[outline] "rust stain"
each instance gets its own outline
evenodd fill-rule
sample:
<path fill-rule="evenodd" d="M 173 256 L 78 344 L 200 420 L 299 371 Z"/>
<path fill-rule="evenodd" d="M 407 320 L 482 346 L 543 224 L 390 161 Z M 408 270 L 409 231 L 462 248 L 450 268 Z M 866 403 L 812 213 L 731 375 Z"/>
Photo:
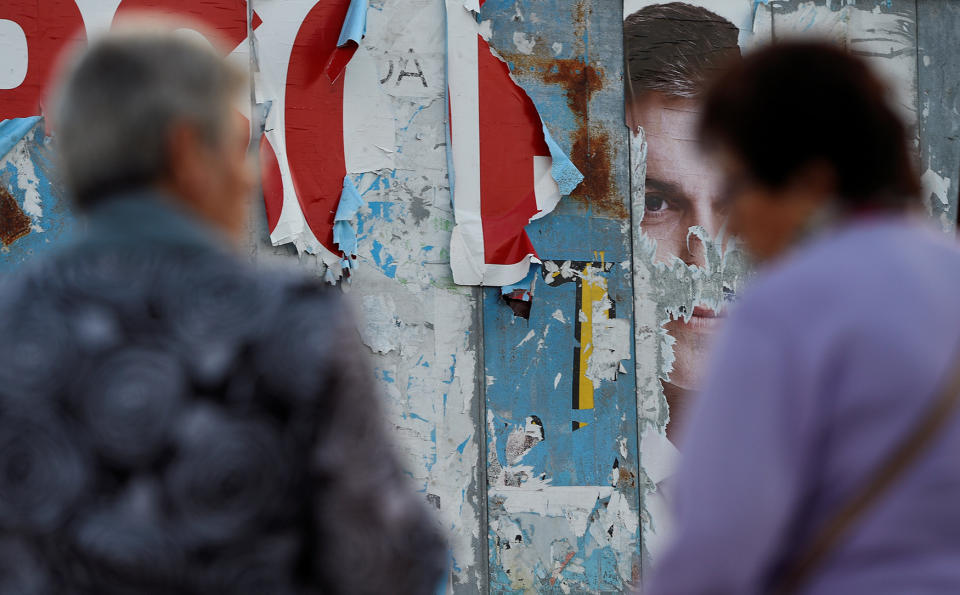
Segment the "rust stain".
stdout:
<path fill-rule="evenodd" d="M 0 186 L 0 242 L 5 247 L 10 245 L 14 242 L 28 234 L 31 229 L 31 219 L 22 210 L 12 195 L 4 188 Z"/>
<path fill-rule="evenodd" d="M 504 53 L 504 58 L 513 63 L 516 70 L 531 74 L 546 83 L 563 86 L 568 105 L 575 119 L 577 126 L 573 132 L 570 158 L 584 176 L 584 181 L 571 193 L 571 198 L 584 202 L 599 214 L 624 219 L 629 216 L 622 197 L 617 192 L 612 166 L 614 152 L 608 132 L 602 126 L 590 124 L 588 110 L 590 101 L 595 93 L 604 87 L 604 70 L 600 67 L 585 63 L 577 59 L 559 59 L 535 50 L 535 54 Z M 534 48 L 544 48 L 548 45 L 539 40 Z"/>
<path fill-rule="evenodd" d="M 572 19 L 575 42 L 575 55 L 586 54 L 586 35 L 589 22 L 589 18 L 592 14 L 592 6 L 589 0 L 578 0 L 573 4 L 572 15 Z"/>

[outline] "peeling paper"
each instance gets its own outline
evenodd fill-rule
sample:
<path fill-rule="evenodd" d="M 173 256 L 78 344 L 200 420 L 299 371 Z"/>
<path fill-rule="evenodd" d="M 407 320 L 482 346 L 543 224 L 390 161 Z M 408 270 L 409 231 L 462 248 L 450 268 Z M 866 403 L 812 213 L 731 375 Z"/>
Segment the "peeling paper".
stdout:
<path fill-rule="evenodd" d="M 0 122 L 0 158 L 6 156 L 26 135 L 30 133 L 41 120 L 40 115 L 31 117 L 7 119 Z"/>
<path fill-rule="evenodd" d="M 734 238 L 728 238 L 724 249 L 724 230 L 720 230 L 718 237 L 710 237 L 701 227 L 688 228 L 686 239 L 688 248 L 701 243 L 703 266 L 691 266 L 675 256 L 665 261 L 657 261 L 657 243 L 645 233 L 641 225 L 644 218 L 647 146 L 646 134 L 642 128 L 630 134 L 631 191 L 633 256 L 635 378 L 637 385 L 638 429 L 641 435 L 640 451 L 641 490 L 644 507 L 641 514 L 644 553 L 655 560 L 670 539 L 673 519 L 663 483 L 674 471 L 676 457 L 671 455 L 675 450 L 664 435 L 670 416 L 664 386 L 676 372 L 675 339 L 667 329 L 667 325 L 677 326 L 688 321 L 697 305 L 720 312 L 735 296 L 748 277 L 749 264 Z M 655 444 L 651 437 L 660 437 L 662 444 Z M 692 350 L 686 354 L 689 370 Z"/>
<path fill-rule="evenodd" d="M 917 55 L 913 31 L 915 27 L 912 19 L 900 12 L 882 10 L 879 2 L 865 3 L 848 2 L 837 8 L 809 1 L 797 2 L 790 12 L 766 4 L 758 6 L 755 24 L 755 36 L 758 42 L 796 38 L 823 38 L 841 45 L 871 63 L 876 74 L 888 84 L 893 95 L 895 106 L 910 128 L 915 129 L 917 121 Z"/>
<path fill-rule="evenodd" d="M 395 351 L 402 353 L 407 349 L 415 350 L 419 346 L 421 333 L 419 327 L 405 324 L 401 319 L 396 303 L 388 293 L 380 295 L 366 295 L 361 298 L 362 322 L 360 329 L 361 339 L 374 353 L 385 354 Z"/>
<path fill-rule="evenodd" d="M 539 260 L 524 227 L 531 221 L 551 213 L 565 191 L 570 192 L 583 177 L 549 136 L 533 102 L 511 76 L 507 64 L 495 54 L 480 33 L 480 27 L 470 10 L 480 7 L 471 1 L 465 10 L 461 0 L 446 0 L 448 35 L 448 97 L 450 112 L 448 152 L 454 192 L 453 201 L 456 222 L 451 239 L 451 266 L 456 284 L 501 286 L 515 284 L 528 275 L 531 263 Z"/>
<path fill-rule="evenodd" d="M 477 430 L 477 401 L 483 376 L 477 376 L 477 356 L 475 336 L 470 327 L 472 318 L 463 314 L 477 306 L 470 293 L 454 287 L 453 291 L 412 280 L 408 286 L 370 274 L 356 280 L 364 292 L 375 292 L 357 300 L 362 309 L 361 336 L 375 354 L 371 356 L 379 389 L 384 395 L 385 418 L 392 424 L 396 452 L 415 489 L 421 492 L 434 510 L 431 519 L 448 538 L 452 557 L 452 581 L 454 585 L 475 585 L 482 581 L 487 528 L 479 522 L 485 485 L 480 474 L 480 440 Z"/>
<path fill-rule="evenodd" d="M 925 197 L 935 196 L 943 205 L 948 205 L 950 201 L 949 198 L 949 192 L 951 184 L 951 178 L 942 176 L 928 167 L 921 177 L 921 183 Z"/>
<path fill-rule="evenodd" d="M 324 70 L 331 81 L 335 81 L 342 73 L 359 45 L 360 41 L 366 32 L 366 15 L 368 7 L 368 0 L 351 0 L 337 43 L 337 48 L 331 55 Z"/>
<path fill-rule="evenodd" d="M 582 584 L 586 561 L 595 551 L 611 548 L 615 551 L 630 551 L 637 547 L 635 529 L 639 520 L 627 497 L 611 486 L 556 486 L 537 490 L 518 488 L 500 488 L 491 490 L 490 501 L 495 513 L 490 515 L 491 532 L 495 537 L 494 553 L 498 567 L 510 572 L 506 576 L 513 591 L 539 592 L 545 582 L 566 593 Z M 629 556 L 618 557 L 616 571 L 623 583 L 628 584 L 632 578 L 632 562 Z"/>
<path fill-rule="evenodd" d="M 631 338 L 629 320 L 616 318 L 603 320 L 595 313 L 593 327 L 593 348 L 589 356 L 586 374 L 596 385 L 603 381 L 615 381 L 622 368 L 621 361 L 631 359 L 630 348 Z"/>
<path fill-rule="evenodd" d="M 501 288 L 501 294 L 502 298 L 511 309 L 515 316 L 526 319 L 529 319 L 535 287 L 536 280 L 540 273 L 540 263 L 532 264 L 526 277 L 519 282 L 514 284 L 505 286 Z"/>
<path fill-rule="evenodd" d="M 575 318 L 575 336 L 580 341 L 575 350 L 573 408 L 577 410 L 593 410 L 595 389 L 604 381 L 615 381 L 619 373 L 626 373 L 621 361 L 631 359 L 630 319 L 616 319 L 615 314 L 615 305 L 608 293 L 608 275 L 614 263 L 573 262 L 569 261 L 559 262 L 546 260 L 543 264 L 543 276 L 546 284 L 552 286 L 568 283 L 576 283 L 580 305 Z M 566 324 L 562 311 L 558 310 L 551 317 Z M 578 422 L 574 429 L 582 428 L 586 423 Z"/>
<path fill-rule="evenodd" d="M 341 276 L 344 263 L 355 264 L 341 255 L 334 233 L 357 253 L 346 225 L 331 219 L 330 214 L 338 209 L 344 189 L 343 176 L 393 168 L 395 162 L 396 134 L 390 99 L 380 88 L 376 63 L 363 47 L 351 49 L 352 57 L 340 77 L 333 82 L 322 73 L 312 69 L 310 58 L 315 49 L 307 40 L 323 37 L 326 51 L 334 53 L 340 41 L 362 37 L 365 21 L 366 1 L 318 3 L 313 0 L 258 0 L 256 10 L 263 22 L 255 31 L 259 71 L 254 73 L 257 103 L 273 103 L 266 118 L 261 153 L 267 213 L 276 213 L 270 231 L 273 245 L 293 243 L 300 254 L 315 254 L 327 269 L 325 277 L 333 282 Z M 346 16 L 345 23 L 331 32 L 327 15 L 331 12 Z M 344 147 L 342 155 L 316 140 L 318 135 Z M 343 115 L 331 122 L 330 113 Z"/>
<path fill-rule="evenodd" d="M 505 451 L 508 465 L 514 465 L 520 462 L 526 454 L 545 438 L 545 433 L 542 422 L 538 416 L 534 415 L 526 418 L 524 427 L 515 429 L 508 435 L 505 446 Z"/>
<path fill-rule="evenodd" d="M 378 72 L 375 60 L 367 48 L 361 46 L 355 52 L 346 70 L 344 84 L 344 110 L 343 114 L 344 136 L 344 156 L 347 172 L 353 174 L 395 169 L 396 165 L 396 122 L 391 102 L 378 83 Z"/>
<path fill-rule="evenodd" d="M 346 176 L 343 182 L 343 189 L 338 207 L 335 215 L 334 232 L 334 242 L 337 243 L 344 256 L 341 265 L 343 269 L 356 269 L 357 245 L 356 232 L 351 223 L 356 217 L 358 210 L 365 204 L 350 177 Z"/>
<path fill-rule="evenodd" d="M 517 31 L 513 33 L 513 42 L 518 52 L 527 55 L 532 55 L 536 42 L 534 37 L 521 31 Z"/>
<path fill-rule="evenodd" d="M 365 43 L 377 58 L 379 83 L 383 91 L 394 97 L 410 98 L 421 106 L 426 106 L 445 94 L 445 53 L 446 41 L 443 23 L 443 6 L 435 2 L 423 0 L 408 0 L 400 5 L 385 4 L 381 9 L 369 11 L 369 30 L 377 32 L 377 39 L 367 38 Z M 397 119 L 402 129 L 413 124 L 398 110 Z M 446 118 L 430 118 L 431 125 L 443 126 Z"/>
<path fill-rule="evenodd" d="M 557 185 L 557 192 L 555 204 L 559 201 L 561 195 L 569 195 L 584 179 L 583 175 L 551 136 L 545 124 L 541 122 L 545 141 L 549 149 L 551 157 L 551 174 Z M 543 217 L 544 213 L 535 218 Z"/>
<path fill-rule="evenodd" d="M 550 436 L 544 435 L 537 415 L 528 415 L 522 425 L 505 423 L 488 408 L 488 513 L 491 553 L 494 557 L 490 566 L 499 570 L 490 578 L 492 591 L 541 592 L 549 585 L 551 592 L 581 592 L 586 578 L 586 567 L 596 565 L 596 553 L 635 551 L 639 546 L 637 528 L 640 522 L 633 500 L 618 489 L 621 476 L 616 459 L 610 468 L 610 484 L 581 486 L 554 485 L 553 479 L 530 464 L 525 463 Z M 600 586 L 621 589 L 635 578 L 634 557 L 624 556 L 617 558 L 608 575 L 601 580 Z M 498 446 L 498 436 L 505 442 L 502 452 Z"/>

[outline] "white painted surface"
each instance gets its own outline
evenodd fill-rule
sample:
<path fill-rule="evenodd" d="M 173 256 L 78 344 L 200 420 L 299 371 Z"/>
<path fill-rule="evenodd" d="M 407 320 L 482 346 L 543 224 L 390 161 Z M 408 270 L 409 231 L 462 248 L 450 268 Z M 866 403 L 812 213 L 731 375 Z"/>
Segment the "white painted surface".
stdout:
<path fill-rule="evenodd" d="M 3 55 L 3 59 L 0 63 L 0 89 L 13 89 L 19 86 L 26 77 L 28 65 L 28 48 L 25 33 L 18 23 L 11 20 L 0 19 L 0 55 Z"/>

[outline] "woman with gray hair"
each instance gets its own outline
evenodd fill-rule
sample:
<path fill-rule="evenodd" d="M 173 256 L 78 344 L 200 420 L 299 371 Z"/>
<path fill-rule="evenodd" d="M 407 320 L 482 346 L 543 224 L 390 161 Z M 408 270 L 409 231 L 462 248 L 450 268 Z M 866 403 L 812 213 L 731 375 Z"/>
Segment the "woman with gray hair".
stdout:
<path fill-rule="evenodd" d="M 338 295 L 307 278 L 252 269 L 222 246 L 242 237 L 253 178 L 248 161 L 246 121 L 233 111 L 231 98 L 245 92 L 244 77 L 206 44 L 163 30 L 138 28 L 107 34 L 81 53 L 67 71 L 58 101 L 57 141 L 65 183 L 87 221 L 87 232 L 72 246 L 34 264 L 0 289 L 0 526 L 0 593 L 172 594 L 433 593 L 447 561 L 445 547 L 423 501 L 407 484 L 389 442 L 352 317 Z"/>

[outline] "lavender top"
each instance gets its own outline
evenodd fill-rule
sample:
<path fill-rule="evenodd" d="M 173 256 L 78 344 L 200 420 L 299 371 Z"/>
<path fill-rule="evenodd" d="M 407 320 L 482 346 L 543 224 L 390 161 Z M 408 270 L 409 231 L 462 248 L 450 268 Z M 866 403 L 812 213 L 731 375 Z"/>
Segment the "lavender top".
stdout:
<path fill-rule="evenodd" d="M 676 535 L 673 543 L 659 561 L 648 594 L 748 594 L 765 592 L 778 568 L 862 483 L 929 406 L 960 351 L 960 247 L 937 232 L 905 219 L 863 219 L 815 240 L 769 270 L 761 272 L 732 313 L 717 343 L 711 371 L 681 445 L 682 461 L 675 483 Z M 960 414 L 924 455 L 858 523 L 806 586 L 805 594 L 960 594 Z"/>

